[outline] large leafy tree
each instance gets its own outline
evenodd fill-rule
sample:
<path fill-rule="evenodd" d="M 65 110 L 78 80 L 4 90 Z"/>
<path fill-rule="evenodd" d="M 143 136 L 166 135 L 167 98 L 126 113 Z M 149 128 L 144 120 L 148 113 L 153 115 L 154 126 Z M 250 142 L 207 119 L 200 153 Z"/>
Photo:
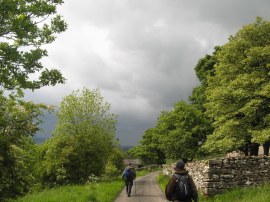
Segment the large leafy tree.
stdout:
<path fill-rule="evenodd" d="M 52 43 L 55 39 L 55 34 L 65 31 L 67 26 L 65 23 L 57 13 L 56 7 L 64 2 L 61 0 L 49 0 L 45 1 L 41 0 L 1 0 L 0 3 L 0 66 L 0 88 L 11 90 L 17 88 L 30 89 L 34 90 L 43 86 L 52 85 L 59 83 L 63 83 L 64 79 L 59 71 L 55 69 L 44 68 L 40 60 L 47 55 L 47 51 L 41 47 L 42 45 Z M 36 80 L 30 79 L 34 73 L 34 77 L 39 77 Z"/>
<path fill-rule="evenodd" d="M 58 183 L 60 184 L 72 182 L 74 183 L 85 182 L 91 174 L 97 175 L 97 176 L 101 175 L 115 143 L 115 136 L 116 116 L 110 112 L 110 104 L 104 101 L 98 89 L 92 91 L 86 88 L 81 91 L 75 91 L 64 98 L 57 114 L 57 124 L 56 129 L 54 132 L 54 137 L 47 141 L 44 156 L 44 164 L 45 168 L 42 175 L 45 182 Z"/>
<path fill-rule="evenodd" d="M 207 113 L 214 121 L 214 125 L 215 129 L 213 134 L 209 136 L 204 146 L 206 150 L 223 152 L 241 148 L 248 146 L 253 143 L 258 143 L 262 144 L 267 143 L 270 139 L 270 48 L 270 22 L 265 21 L 259 17 L 254 23 L 245 26 L 241 29 L 233 36 L 229 38 L 229 42 L 223 46 L 216 56 L 218 61 L 215 67 L 215 75 L 208 80 L 208 86 L 206 92 L 207 102 L 205 106 L 207 109 Z"/>
<path fill-rule="evenodd" d="M 174 106 L 174 108 L 170 111 L 162 111 L 158 119 L 155 127 L 150 129 L 146 130 L 139 145 L 128 152 L 140 158 L 147 163 L 164 163 L 166 158 L 173 159 L 177 159 L 181 158 L 187 161 L 191 161 L 195 157 L 199 155 L 200 151 L 199 152 L 200 147 L 205 140 L 207 135 L 212 129 L 208 119 L 206 119 L 202 111 L 195 105 L 191 105 L 181 100 Z"/>

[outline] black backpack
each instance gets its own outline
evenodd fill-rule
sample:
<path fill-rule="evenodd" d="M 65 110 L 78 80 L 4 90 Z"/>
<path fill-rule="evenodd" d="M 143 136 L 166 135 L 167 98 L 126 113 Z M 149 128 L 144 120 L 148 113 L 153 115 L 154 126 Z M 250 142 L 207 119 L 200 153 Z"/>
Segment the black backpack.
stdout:
<path fill-rule="evenodd" d="M 174 175 L 176 179 L 176 195 L 177 199 L 185 201 L 191 199 L 193 195 L 193 191 L 189 180 L 189 176 L 187 175 L 182 175 L 174 174 Z"/>

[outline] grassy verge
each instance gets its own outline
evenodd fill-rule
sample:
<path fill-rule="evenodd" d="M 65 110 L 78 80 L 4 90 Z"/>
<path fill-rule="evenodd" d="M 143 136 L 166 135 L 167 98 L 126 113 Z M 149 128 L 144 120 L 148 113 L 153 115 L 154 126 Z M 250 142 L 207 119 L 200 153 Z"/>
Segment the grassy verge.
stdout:
<path fill-rule="evenodd" d="M 162 191 L 165 192 L 165 188 L 169 180 L 170 176 L 165 175 L 161 173 L 161 174 L 158 175 L 156 179 Z"/>
<path fill-rule="evenodd" d="M 57 187 L 52 189 L 45 190 L 41 192 L 30 194 L 16 200 L 11 201 L 26 202 L 68 202 L 66 201 L 73 202 L 112 202 L 118 195 L 122 189 L 124 185 L 122 180 L 113 180 L 115 181 L 107 182 L 94 183 L 87 185 L 73 185 Z"/>
<path fill-rule="evenodd" d="M 219 195 L 212 197 L 208 197 L 206 198 L 201 195 L 199 195 L 199 201 L 210 202 L 235 202 L 233 201 L 242 202 L 269 202 L 270 200 L 270 184 L 256 187 L 238 188 L 229 191 Z M 169 176 L 168 176 L 161 174 L 157 177 L 157 181 L 163 192 L 164 190 L 165 192 L 165 187 L 167 184 L 169 180 Z"/>

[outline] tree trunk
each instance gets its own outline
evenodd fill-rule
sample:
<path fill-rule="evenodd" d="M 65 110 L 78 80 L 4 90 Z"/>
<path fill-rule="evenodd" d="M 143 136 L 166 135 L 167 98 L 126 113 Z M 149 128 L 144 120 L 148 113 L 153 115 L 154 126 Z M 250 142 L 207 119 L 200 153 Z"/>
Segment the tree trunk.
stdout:
<path fill-rule="evenodd" d="M 244 146 L 240 148 L 240 152 L 241 151 L 246 155 L 244 156 L 248 156 L 248 145 L 247 144 L 245 145 Z"/>
<path fill-rule="evenodd" d="M 270 141 L 268 141 L 263 144 L 264 155 L 269 156 L 269 153 Z"/>

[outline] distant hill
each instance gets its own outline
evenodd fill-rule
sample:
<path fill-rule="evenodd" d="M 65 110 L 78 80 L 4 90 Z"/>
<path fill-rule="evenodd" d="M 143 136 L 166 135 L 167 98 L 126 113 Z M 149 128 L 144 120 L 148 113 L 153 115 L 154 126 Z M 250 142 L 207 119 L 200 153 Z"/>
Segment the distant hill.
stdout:
<path fill-rule="evenodd" d="M 123 151 L 126 152 L 130 149 L 134 147 L 135 146 L 120 146 Z"/>

